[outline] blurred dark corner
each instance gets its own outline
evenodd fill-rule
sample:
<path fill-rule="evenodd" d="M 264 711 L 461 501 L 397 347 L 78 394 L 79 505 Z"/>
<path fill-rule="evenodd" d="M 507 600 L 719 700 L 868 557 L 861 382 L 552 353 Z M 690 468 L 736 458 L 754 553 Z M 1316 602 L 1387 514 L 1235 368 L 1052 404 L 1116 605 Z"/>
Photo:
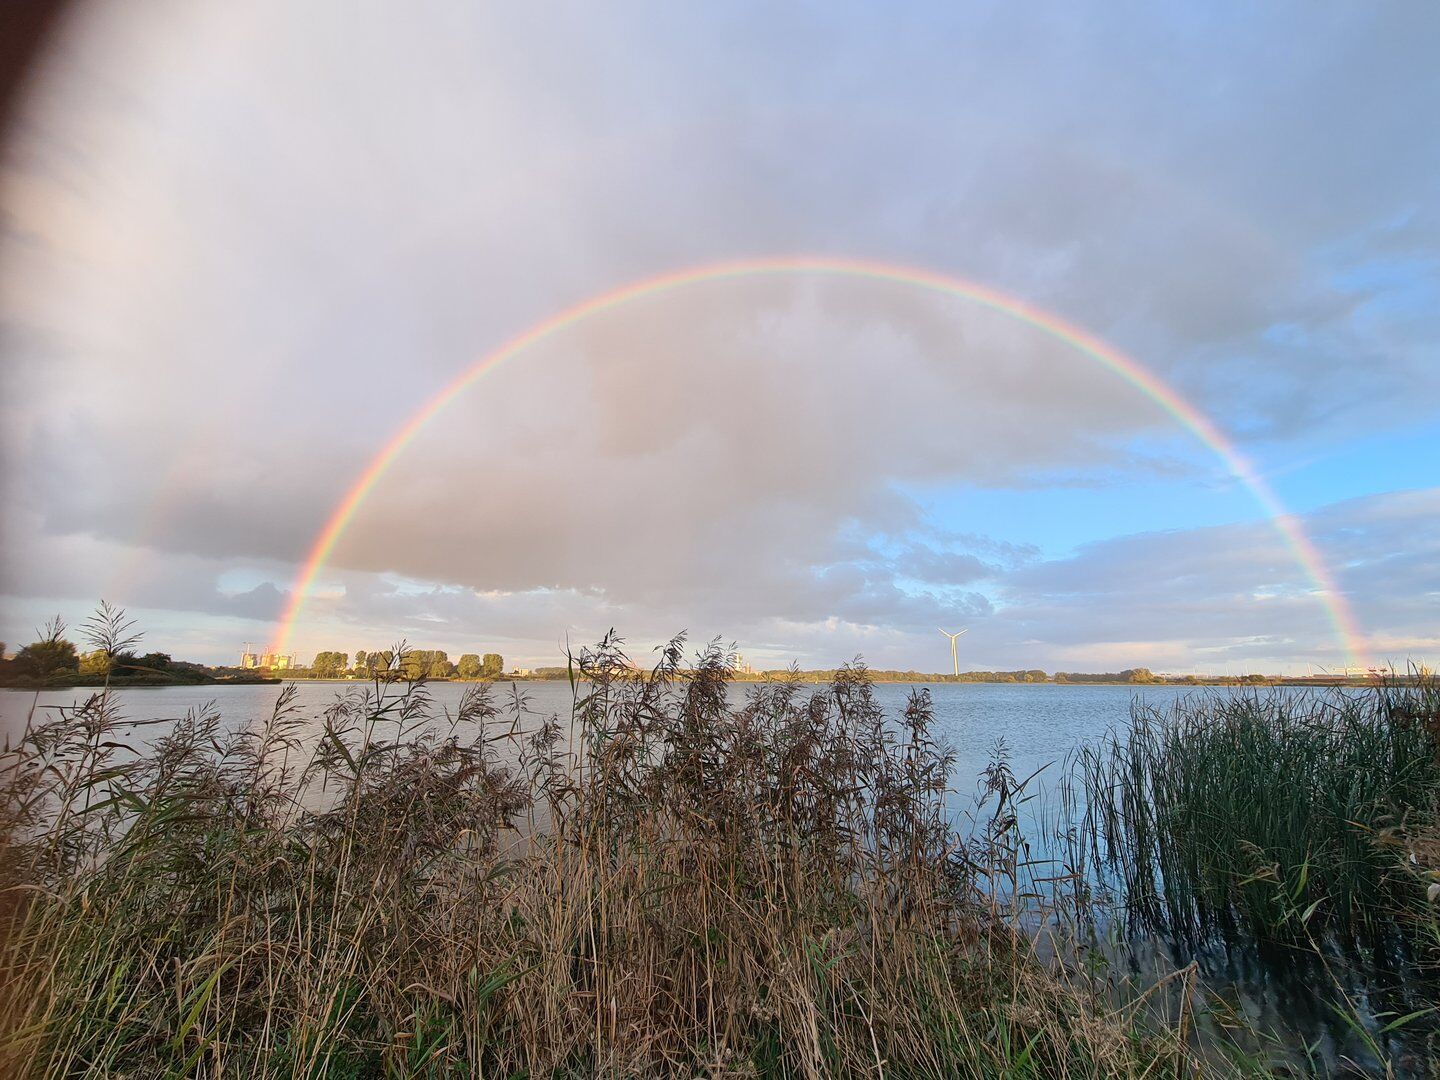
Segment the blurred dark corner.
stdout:
<path fill-rule="evenodd" d="M 9 140 L 27 82 L 44 55 L 45 49 L 62 20 L 62 16 L 74 6 L 72 0 L 0 0 L 0 147 Z"/>
<path fill-rule="evenodd" d="M 62 18 L 74 5 L 71 0 L 0 0 L 0 155 L 4 154 L 12 137 L 28 81 L 43 59 L 46 49 L 62 22 Z M 11 365 L 0 363 L 0 382 L 9 382 L 4 377 Z M 0 384 L 0 393 L 8 393 L 10 388 Z M 0 346 L 4 341 L 3 327 L 0 327 Z M 0 548 L 0 561 L 4 560 L 5 552 Z M 0 470 L 7 464 L 0 458 Z"/>

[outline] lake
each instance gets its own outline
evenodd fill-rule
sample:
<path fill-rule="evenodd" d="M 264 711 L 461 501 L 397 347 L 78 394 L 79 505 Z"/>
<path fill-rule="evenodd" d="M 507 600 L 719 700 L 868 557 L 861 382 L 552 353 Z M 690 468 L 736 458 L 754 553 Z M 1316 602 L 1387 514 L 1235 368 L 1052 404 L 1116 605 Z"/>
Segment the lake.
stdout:
<path fill-rule="evenodd" d="M 1017 779 L 1039 774 L 1026 790 L 1036 797 L 1025 805 L 1020 819 L 1030 841 L 1042 849 L 1058 825 L 1059 799 L 1054 797 L 1069 754 L 1128 723 L 1133 703 L 1164 709 L 1185 698 L 1208 694 L 1255 694 L 1256 688 L 1144 685 L 960 683 L 878 683 L 873 692 L 888 716 L 899 717 L 912 691 L 928 688 L 935 708 L 933 734 L 957 753 L 949 804 L 960 830 L 980 791 L 980 776 L 1001 745 Z M 270 715 L 283 686 L 271 684 L 124 688 L 113 691 L 117 714 L 131 721 L 172 720 L 214 704 L 226 729 L 239 730 Z M 91 689 L 58 691 L 0 690 L 0 736 L 13 742 L 29 717 L 83 702 Z M 494 701 L 504 707 L 514 687 L 526 698 L 527 729 L 554 715 L 565 721 L 573 703 L 569 682 L 557 680 L 495 683 Z M 300 714 L 318 718 L 339 696 L 361 694 L 373 684 L 358 680 L 341 682 L 294 681 Z M 426 684 L 438 712 L 456 711 L 469 683 L 437 682 Z M 134 729 L 126 742 L 138 749 L 167 730 L 162 723 Z M 738 706 L 757 683 L 731 683 L 730 698 Z M 1259 693 L 1314 694 L 1310 688 L 1261 688 Z M 801 689 L 807 695 L 823 687 L 809 684 Z"/>
<path fill-rule="evenodd" d="M 1096 739 L 1112 727 L 1126 724 L 1134 700 L 1163 708 L 1186 697 L 1207 693 L 1254 693 L 1244 688 L 1134 685 L 951 683 L 914 684 L 877 683 L 874 695 L 890 715 L 898 715 L 913 689 L 928 686 L 934 703 L 935 732 L 957 751 L 956 788 L 966 793 L 1002 739 L 1016 774 L 1022 777 L 1049 763 L 1057 765 L 1080 744 Z M 114 691 L 119 713 L 131 721 L 174 718 L 213 702 L 228 725 L 238 729 L 269 714 L 282 688 L 276 685 L 125 688 Z M 0 690 L 0 734 L 14 740 L 32 709 L 46 710 L 83 701 L 90 690 L 74 689 L 59 691 Z M 528 710 L 539 720 L 552 715 L 568 716 L 572 690 L 565 680 L 496 684 L 497 700 L 506 697 L 513 684 L 528 698 Z M 339 695 L 365 688 L 364 682 L 301 682 L 296 683 L 301 711 L 317 716 Z M 469 684 L 440 682 L 428 684 L 437 705 L 454 709 Z M 738 683 L 731 686 L 731 695 L 738 703 L 752 684 Z M 1284 693 L 1312 693 L 1302 687 L 1277 691 Z"/>

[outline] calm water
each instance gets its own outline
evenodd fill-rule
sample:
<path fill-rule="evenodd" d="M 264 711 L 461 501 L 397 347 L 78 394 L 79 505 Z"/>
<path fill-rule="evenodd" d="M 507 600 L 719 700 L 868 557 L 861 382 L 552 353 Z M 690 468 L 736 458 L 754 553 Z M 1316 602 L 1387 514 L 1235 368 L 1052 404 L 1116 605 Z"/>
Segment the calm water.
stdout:
<path fill-rule="evenodd" d="M 948 804 L 957 826 L 964 833 L 982 795 L 981 774 L 1001 749 L 1015 776 L 1022 781 L 1035 774 L 1026 791 L 1035 797 L 1023 803 L 1020 820 L 1028 839 L 1041 852 L 1048 848 L 1047 839 L 1059 829 L 1063 811 L 1058 791 L 1068 758 L 1076 749 L 1128 724 L 1133 704 L 1164 708 L 1194 695 L 1255 693 L 1243 688 L 1052 684 L 881 684 L 874 686 L 875 696 L 889 716 L 899 716 L 913 691 L 925 686 L 931 692 L 935 720 L 932 733 L 957 753 Z M 280 685 L 143 688 L 114 690 L 118 714 L 131 722 L 181 719 L 188 711 L 215 707 L 226 729 L 240 730 L 269 716 L 282 690 Z M 55 709 L 81 703 L 91 690 L 41 691 L 0 690 L 0 736 L 13 741 L 30 715 L 55 714 Z M 565 680 L 495 684 L 493 701 L 506 709 L 513 689 L 525 697 L 524 730 L 552 716 L 569 718 L 573 691 Z M 317 718 L 342 695 L 360 695 L 372 686 L 366 682 L 300 682 L 295 683 L 299 713 Z M 438 715 L 456 711 L 469 684 L 440 682 L 427 685 Z M 137 727 L 121 740 L 138 749 L 168 728 L 161 722 Z M 738 705 L 756 684 L 737 683 L 730 686 L 731 701 Z M 1297 688 L 1280 690 L 1283 694 L 1314 692 Z M 504 757 L 506 743 L 496 747 Z M 822 689 L 806 686 L 806 693 Z"/>
<path fill-rule="evenodd" d="M 1255 693 L 1243 688 L 1051 684 L 884 684 L 874 686 L 875 696 L 889 715 L 898 716 L 913 691 L 925 685 L 933 697 L 935 735 L 956 750 L 957 761 L 952 780 L 951 808 L 958 817 L 973 808 L 981 774 L 1002 743 L 1011 768 L 1020 780 L 1039 772 L 1027 791 L 1040 797 L 1028 803 L 1027 833 L 1052 830 L 1059 805 L 1054 793 L 1068 754 L 1128 722 L 1134 702 L 1162 708 L 1195 695 Z M 239 729 L 269 716 L 283 687 L 277 685 L 125 688 L 115 691 L 119 714 L 132 721 L 174 719 L 214 703 L 227 728 Z M 0 737 L 12 739 L 23 729 L 27 716 L 82 702 L 90 690 L 42 691 L 0 690 Z M 551 716 L 568 717 L 573 693 L 565 680 L 496 684 L 494 701 L 504 706 L 514 686 L 527 699 L 527 728 Z M 302 682 L 295 682 L 301 714 L 318 717 L 341 694 L 360 694 L 370 685 L 363 682 Z M 428 687 L 438 709 L 456 710 L 468 684 L 437 682 Z M 166 729 L 163 724 L 136 729 L 130 742 L 137 746 Z M 755 684 L 731 684 L 731 698 L 737 705 Z M 1315 691 L 1289 687 L 1276 692 L 1301 694 Z"/>
<path fill-rule="evenodd" d="M 1245 692 L 1221 688 L 1031 684 L 941 684 L 929 684 L 935 708 L 936 734 L 952 744 L 958 753 L 957 788 L 969 791 L 969 779 L 983 769 L 998 741 L 1005 741 L 1014 771 L 1022 777 L 1048 763 L 1059 763 L 1073 748 L 1127 722 L 1132 700 L 1163 706 L 1199 692 Z M 282 688 L 278 685 L 176 687 L 116 690 L 120 713 L 133 721 L 177 717 L 213 702 L 228 725 L 239 728 L 269 714 Z M 32 692 L 0 689 L 0 733 L 13 738 L 31 711 L 83 702 L 87 690 Z M 517 683 L 537 718 L 568 715 L 572 691 L 565 681 Z M 299 705 L 304 712 L 317 715 L 340 694 L 365 687 L 363 683 L 299 683 Z M 914 686 L 907 684 L 879 684 L 875 695 L 890 713 L 899 713 Z M 467 684 L 435 683 L 428 687 L 438 706 L 456 708 Z M 746 683 L 730 688 L 737 701 L 747 691 Z M 497 698 L 505 696 L 512 684 L 498 684 Z"/>
<path fill-rule="evenodd" d="M 1012 770 L 1021 778 L 1043 769 L 1032 788 L 1041 794 L 1025 827 L 1042 849 L 1059 803 L 1053 794 L 1068 754 L 1127 723 L 1134 702 L 1163 708 L 1195 694 L 1254 694 L 1248 689 L 1030 684 L 932 684 L 936 734 L 957 750 L 953 806 L 960 817 L 972 806 L 980 774 L 1003 741 Z M 1329 1006 L 1323 984 L 1338 976 L 1374 1033 L 1384 1026 L 1383 1012 L 1394 1015 L 1417 1007 L 1393 976 L 1333 956 L 1330 974 L 1314 965 L 1298 965 L 1293 954 L 1277 963 L 1254 952 L 1215 945 L 1190 955 L 1150 935 L 1142 939 L 1127 937 L 1100 951 L 1110 955 L 1116 974 L 1142 983 L 1195 958 L 1208 991 L 1218 992 L 1255 1026 L 1275 1032 L 1291 1053 L 1272 1047 L 1266 1056 L 1277 1056 L 1306 1071 L 1292 1048 L 1313 1044 L 1321 1061 L 1333 1067 L 1345 1056 L 1363 1057 L 1363 1050 Z M 238 729 L 270 714 L 281 686 L 125 688 L 116 692 L 120 714 L 131 720 L 176 719 L 213 703 L 229 727 Z M 0 733 L 12 741 L 32 712 L 82 702 L 88 691 L 32 692 L 0 690 Z M 569 714 L 572 691 L 566 682 L 518 683 L 534 722 Z M 317 716 L 340 694 L 362 692 L 365 683 L 297 683 L 301 713 Z M 874 692 L 889 714 L 899 714 L 914 687 L 906 684 L 879 684 Z M 429 687 L 437 706 L 456 709 L 466 685 L 438 682 Z M 1416 1047 L 1391 1045 L 1405 1075 L 1420 1063 Z M 140 745 L 166 725 L 136 729 L 132 743 Z M 746 683 L 730 688 L 737 703 L 747 691 Z M 511 684 L 499 684 L 496 700 L 503 703 Z M 1281 693 L 1308 693 L 1301 689 L 1282 689 Z"/>

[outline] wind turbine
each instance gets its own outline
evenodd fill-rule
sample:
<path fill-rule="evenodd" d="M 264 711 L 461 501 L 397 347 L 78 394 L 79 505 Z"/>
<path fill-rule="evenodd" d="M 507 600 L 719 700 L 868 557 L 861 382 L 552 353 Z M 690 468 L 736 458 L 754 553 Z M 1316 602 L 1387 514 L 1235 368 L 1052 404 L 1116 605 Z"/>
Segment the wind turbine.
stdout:
<path fill-rule="evenodd" d="M 939 632 L 950 639 L 954 675 L 958 676 L 959 672 L 958 667 L 958 653 L 956 640 L 968 632 L 968 628 L 964 628 L 960 631 L 952 634 L 939 628 Z"/>

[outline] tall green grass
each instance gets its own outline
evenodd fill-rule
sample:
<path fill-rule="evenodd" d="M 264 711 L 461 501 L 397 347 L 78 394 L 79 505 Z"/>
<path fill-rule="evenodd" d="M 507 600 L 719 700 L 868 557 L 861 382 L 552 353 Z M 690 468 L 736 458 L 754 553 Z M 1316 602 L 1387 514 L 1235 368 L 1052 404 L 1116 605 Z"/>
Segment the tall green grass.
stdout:
<path fill-rule="evenodd" d="M 485 686 L 470 687 L 453 716 L 391 670 L 314 718 L 300 716 L 288 691 L 265 723 L 230 731 L 213 708 L 194 711 L 142 746 L 105 691 L 31 729 L 0 763 L 0 1073 L 7 1076 L 518 1077 L 607 1075 L 1092 1077 L 1191 1074 L 1198 1069 L 1177 1028 L 1139 1038 L 1130 1023 L 1038 963 L 981 878 L 1016 866 L 1004 827 L 968 844 L 952 832 L 944 799 L 951 759 L 932 735 L 929 695 L 916 693 L 901 717 L 885 717 L 861 667 L 842 670 L 829 687 L 806 693 L 791 679 L 760 684 L 739 707 L 726 699 L 731 656 L 713 644 L 682 670 L 680 641 L 670 643 L 647 678 L 635 678 L 614 638 L 576 656 L 573 717 L 532 717 L 519 693 L 500 700 Z"/>
<path fill-rule="evenodd" d="M 1242 933 L 1259 941 L 1295 941 L 1324 931 L 1374 941 L 1425 906 L 1424 886 L 1402 859 L 1407 843 L 1434 827 L 1440 772 L 1436 736 L 1440 718 L 1440 693 L 1433 681 L 1424 679 L 1362 693 L 1209 695 L 1186 699 L 1166 711 L 1136 704 L 1130 727 L 1081 752 L 1078 764 L 1085 809 L 1079 842 L 1083 855 L 1118 887 L 1130 911 L 1147 922 L 1187 933 Z"/>

